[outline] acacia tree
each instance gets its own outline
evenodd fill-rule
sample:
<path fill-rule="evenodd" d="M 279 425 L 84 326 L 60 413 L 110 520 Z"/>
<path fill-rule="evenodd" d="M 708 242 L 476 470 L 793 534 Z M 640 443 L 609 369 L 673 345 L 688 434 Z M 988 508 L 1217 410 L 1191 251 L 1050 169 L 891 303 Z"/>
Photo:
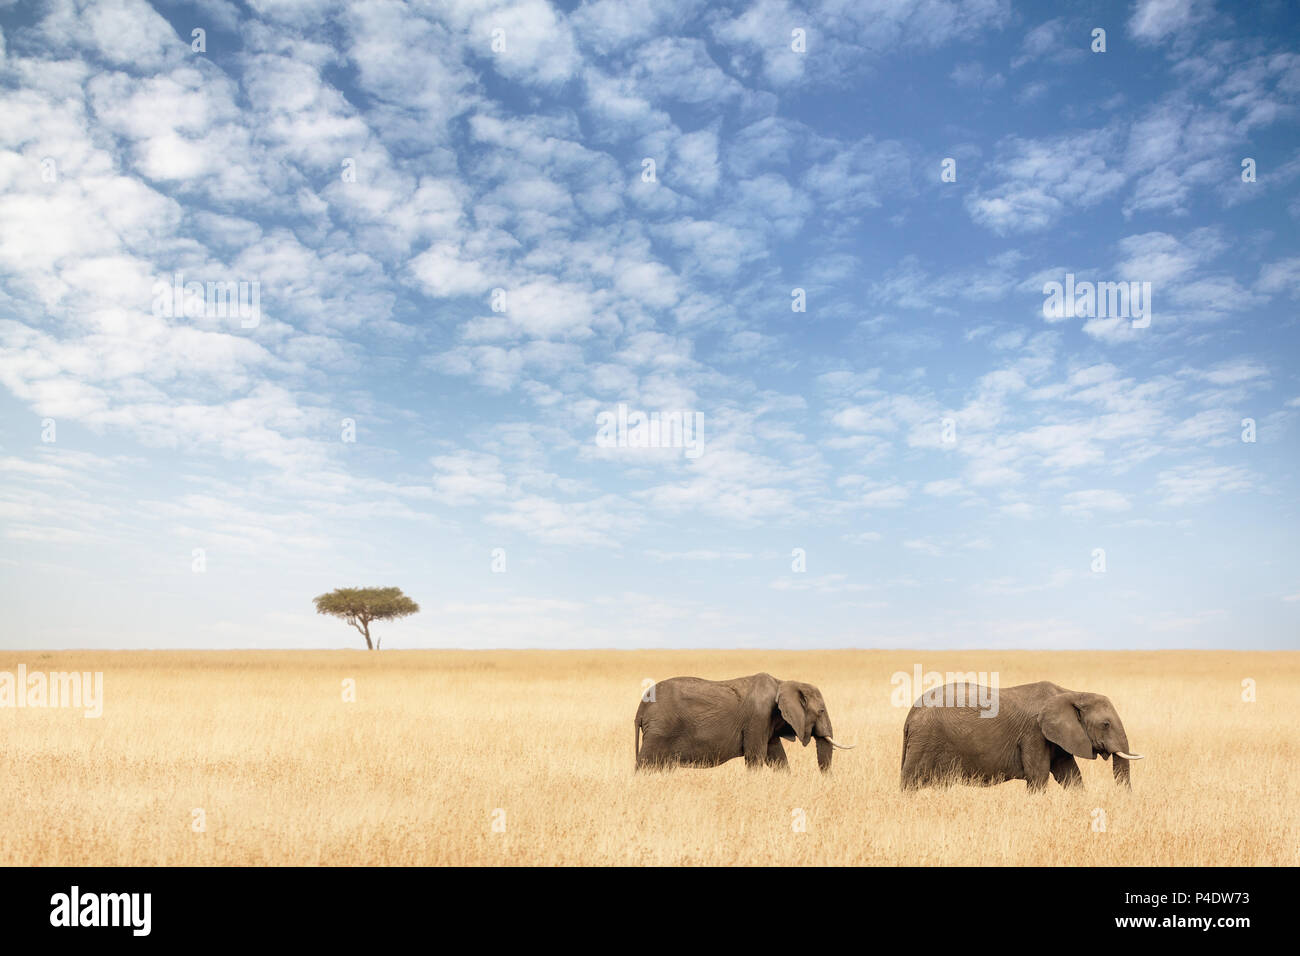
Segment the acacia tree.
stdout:
<path fill-rule="evenodd" d="M 314 598 L 314 603 L 318 613 L 339 617 L 358 630 L 364 638 L 368 650 L 376 649 L 377 643 L 372 644 L 369 626 L 374 621 L 384 621 L 398 619 L 418 612 L 420 607 L 397 587 L 382 588 L 341 588 Z"/>

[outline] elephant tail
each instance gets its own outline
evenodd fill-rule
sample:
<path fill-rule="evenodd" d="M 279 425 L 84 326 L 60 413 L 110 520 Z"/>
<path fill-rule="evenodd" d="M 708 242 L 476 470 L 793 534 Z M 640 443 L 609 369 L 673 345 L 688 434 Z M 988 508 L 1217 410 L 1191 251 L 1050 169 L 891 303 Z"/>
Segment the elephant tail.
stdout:
<path fill-rule="evenodd" d="M 640 714 L 634 720 L 634 751 L 637 762 L 639 763 L 639 756 L 641 732 L 641 725 Z"/>

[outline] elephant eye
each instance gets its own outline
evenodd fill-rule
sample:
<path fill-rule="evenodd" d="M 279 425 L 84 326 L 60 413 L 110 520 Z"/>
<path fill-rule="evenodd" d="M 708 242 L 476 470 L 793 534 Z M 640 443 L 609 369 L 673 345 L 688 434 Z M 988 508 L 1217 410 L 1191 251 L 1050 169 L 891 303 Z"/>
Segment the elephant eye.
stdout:
<path fill-rule="evenodd" d="M 1109 730 L 1107 729 L 1109 729 L 1111 725 L 1109 720 L 1107 720 L 1103 722 L 1103 729 Z"/>

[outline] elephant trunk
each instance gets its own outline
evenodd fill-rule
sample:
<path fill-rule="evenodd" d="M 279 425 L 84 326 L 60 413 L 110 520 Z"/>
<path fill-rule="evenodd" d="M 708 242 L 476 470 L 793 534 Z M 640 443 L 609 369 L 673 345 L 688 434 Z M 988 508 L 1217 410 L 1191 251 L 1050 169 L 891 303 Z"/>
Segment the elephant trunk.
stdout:
<path fill-rule="evenodd" d="M 1116 784 L 1122 785 L 1131 790 L 1130 767 L 1130 759 L 1141 759 L 1141 755 L 1137 755 L 1130 752 L 1126 735 L 1121 732 L 1119 741 L 1120 745 L 1112 752 L 1112 764 L 1113 774 Z"/>
<path fill-rule="evenodd" d="M 818 720 L 813 729 L 816 745 L 818 764 L 821 772 L 828 772 L 831 767 L 832 757 L 835 747 L 831 723 L 828 716 L 823 714 Z"/>
<path fill-rule="evenodd" d="M 835 749 L 833 745 L 827 738 L 821 737 L 815 738 L 817 754 L 817 758 L 819 767 L 822 772 L 827 772 L 831 769 L 832 756 Z"/>
<path fill-rule="evenodd" d="M 1130 769 L 1130 761 L 1117 755 L 1112 756 L 1113 766 L 1113 773 L 1116 783 L 1124 786 L 1131 790 Z"/>

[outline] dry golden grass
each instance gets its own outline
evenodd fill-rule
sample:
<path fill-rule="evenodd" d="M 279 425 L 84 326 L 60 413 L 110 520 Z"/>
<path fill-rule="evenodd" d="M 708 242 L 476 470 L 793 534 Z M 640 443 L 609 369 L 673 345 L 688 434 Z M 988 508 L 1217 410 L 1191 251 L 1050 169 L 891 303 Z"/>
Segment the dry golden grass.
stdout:
<path fill-rule="evenodd" d="M 102 719 L 85 719 L 78 711 L 0 709 L 0 865 L 362 864 L 800 864 L 1297 865 L 1299 757 L 1293 704 L 1300 696 L 1300 654 L 1207 652 L 637 651 L 367 652 L 5 652 L 0 652 L 0 671 L 103 671 L 106 702 Z M 1003 686 L 1041 679 L 1110 695 L 1144 761 L 1134 764 L 1132 793 L 1115 788 L 1106 762 L 1081 762 L 1086 790 L 1029 795 L 1022 782 L 901 794 L 898 783 L 903 710 L 890 706 L 890 675 L 918 663 L 933 671 L 999 671 Z M 792 772 L 748 771 L 739 759 L 717 769 L 633 774 L 633 722 L 643 679 L 687 674 L 718 679 L 761 671 L 818 684 L 828 703 L 838 739 L 859 746 L 837 756 L 831 776 L 818 774 L 813 749 L 786 744 Z M 1258 702 L 1241 701 L 1241 679 L 1257 681 Z M 343 679 L 356 680 L 357 702 L 342 702 Z M 194 807 L 205 810 L 206 832 L 191 829 Z M 1105 810 L 1106 832 L 1093 832 L 1094 808 Z M 495 809 L 505 810 L 505 833 L 491 829 Z M 796 808 L 806 815 L 806 832 L 791 827 Z"/>

